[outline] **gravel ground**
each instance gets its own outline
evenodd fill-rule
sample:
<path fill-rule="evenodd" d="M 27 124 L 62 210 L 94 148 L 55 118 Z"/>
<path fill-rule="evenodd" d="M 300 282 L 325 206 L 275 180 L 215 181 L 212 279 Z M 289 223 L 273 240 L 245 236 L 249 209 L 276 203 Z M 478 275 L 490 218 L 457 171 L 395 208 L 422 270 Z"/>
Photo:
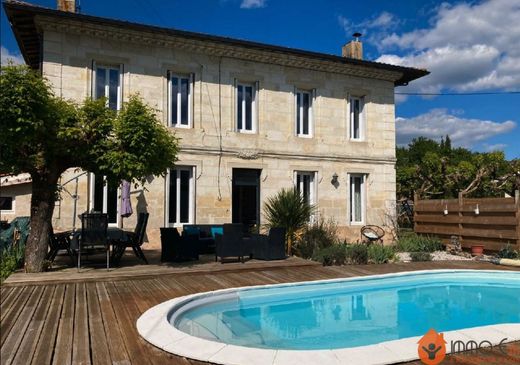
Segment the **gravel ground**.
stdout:
<path fill-rule="evenodd" d="M 436 251 L 432 253 L 433 258 L 432 261 L 470 261 L 474 260 L 474 258 L 456 255 L 453 255 L 444 251 Z M 399 252 L 401 253 L 397 253 L 398 259 L 403 262 L 407 262 L 411 261 L 410 256 L 408 252 Z"/>

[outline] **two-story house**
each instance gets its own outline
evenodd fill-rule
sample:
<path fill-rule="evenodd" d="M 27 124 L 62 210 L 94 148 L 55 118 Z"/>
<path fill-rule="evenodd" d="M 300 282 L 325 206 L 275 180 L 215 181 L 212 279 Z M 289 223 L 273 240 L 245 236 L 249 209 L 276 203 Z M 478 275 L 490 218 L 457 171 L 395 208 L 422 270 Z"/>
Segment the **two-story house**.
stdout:
<path fill-rule="evenodd" d="M 384 225 L 385 216 L 391 213 L 396 199 L 394 88 L 426 75 L 428 71 L 362 60 L 360 41 L 354 40 L 346 45 L 339 56 L 91 16 L 76 12 L 74 1 L 58 1 L 58 10 L 7 0 L 4 7 L 26 63 L 48 79 L 57 95 L 80 102 L 86 98 L 107 96 L 110 108 L 119 109 L 132 93 L 139 93 L 145 101 L 156 109 L 159 117 L 181 140 L 179 160 L 163 177 L 150 178 L 146 187 L 132 190 L 133 209 L 150 212 L 148 238 L 156 243 L 160 227 L 197 223 L 240 222 L 262 224 L 262 203 L 282 188 L 296 187 L 310 202 L 317 205 L 320 218 L 334 219 L 344 237 L 352 240 L 359 239 L 361 226 L 367 224 Z M 64 187 L 73 192 L 78 185 L 77 212 L 92 210 L 108 212 L 111 224 L 120 226 L 123 222 L 119 214 L 119 187 L 104 184 L 103 177 L 85 173 L 74 179 L 78 172 L 69 171 L 62 178 L 62 183 L 72 180 Z M 64 192 L 54 214 L 55 226 L 71 227 L 73 199 Z M 124 221 L 125 227 L 133 226 L 136 214 Z"/>

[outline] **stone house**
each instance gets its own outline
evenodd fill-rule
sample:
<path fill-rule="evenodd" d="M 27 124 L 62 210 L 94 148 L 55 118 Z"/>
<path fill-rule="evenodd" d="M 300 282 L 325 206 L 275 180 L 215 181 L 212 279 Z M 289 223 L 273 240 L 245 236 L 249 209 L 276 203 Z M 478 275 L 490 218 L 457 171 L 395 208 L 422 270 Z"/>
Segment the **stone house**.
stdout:
<path fill-rule="evenodd" d="M 149 212 L 148 240 L 158 243 L 159 227 L 198 223 L 244 222 L 248 224 L 263 224 L 262 203 L 282 188 L 296 187 L 310 202 L 317 205 L 319 217 L 336 221 L 343 236 L 351 240 L 359 239 L 360 227 L 366 224 L 385 225 L 385 216 L 391 212 L 395 201 L 395 133 L 394 88 L 426 75 L 428 71 L 362 60 L 361 42 L 354 40 L 343 47 L 341 56 L 331 55 L 216 36 L 156 27 L 80 14 L 75 11 L 74 1 L 58 1 L 58 10 L 7 0 L 4 7 L 26 63 L 48 79 L 57 95 L 79 102 L 89 97 L 107 96 L 110 107 L 117 109 L 135 92 L 157 110 L 157 115 L 181 140 L 179 160 L 163 177 L 150 177 L 147 186 L 132 190 L 133 210 Z M 74 202 L 69 192 L 78 191 L 77 212 L 94 210 L 108 212 L 111 224 L 131 228 L 135 223 L 135 215 L 123 220 L 119 215 L 119 187 L 105 185 L 102 177 L 71 169 L 62 178 L 65 190 L 55 210 L 54 225 L 63 228 L 71 228 Z"/>

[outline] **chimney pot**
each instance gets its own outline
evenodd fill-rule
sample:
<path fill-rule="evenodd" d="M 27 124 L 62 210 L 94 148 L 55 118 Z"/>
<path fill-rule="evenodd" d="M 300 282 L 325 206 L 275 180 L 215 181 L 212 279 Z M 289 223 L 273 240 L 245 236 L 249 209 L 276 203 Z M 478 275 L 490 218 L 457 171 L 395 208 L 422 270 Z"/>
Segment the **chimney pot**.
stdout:
<path fill-rule="evenodd" d="M 342 57 L 349 58 L 359 59 L 363 59 L 363 53 L 362 42 L 358 41 L 360 36 L 361 38 L 362 34 L 357 32 L 352 35 L 355 39 L 349 42 L 345 45 L 342 48 Z"/>
<path fill-rule="evenodd" d="M 57 9 L 61 11 L 71 12 L 74 13 L 77 11 L 76 4 L 76 0 L 57 0 Z"/>

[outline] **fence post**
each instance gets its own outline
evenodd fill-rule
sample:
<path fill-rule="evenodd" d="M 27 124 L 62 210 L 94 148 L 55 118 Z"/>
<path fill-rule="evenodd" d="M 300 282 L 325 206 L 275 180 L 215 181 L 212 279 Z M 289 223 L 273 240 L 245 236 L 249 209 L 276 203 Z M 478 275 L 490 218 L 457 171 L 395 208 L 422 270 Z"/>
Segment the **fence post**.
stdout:
<path fill-rule="evenodd" d="M 463 226 L 462 222 L 463 214 L 462 212 L 463 208 L 463 201 L 464 197 L 462 192 L 459 192 L 458 195 L 458 231 L 459 241 L 462 248 L 463 242 Z"/>
<path fill-rule="evenodd" d="M 414 198 L 413 218 L 413 228 L 414 232 L 416 232 L 417 218 L 416 220 L 417 211 L 418 195 L 414 190 L 414 195 L 413 200 Z"/>
<path fill-rule="evenodd" d="M 520 251 L 520 190 L 515 190 L 515 197 L 516 211 L 515 215 L 516 217 L 516 249 Z"/>

